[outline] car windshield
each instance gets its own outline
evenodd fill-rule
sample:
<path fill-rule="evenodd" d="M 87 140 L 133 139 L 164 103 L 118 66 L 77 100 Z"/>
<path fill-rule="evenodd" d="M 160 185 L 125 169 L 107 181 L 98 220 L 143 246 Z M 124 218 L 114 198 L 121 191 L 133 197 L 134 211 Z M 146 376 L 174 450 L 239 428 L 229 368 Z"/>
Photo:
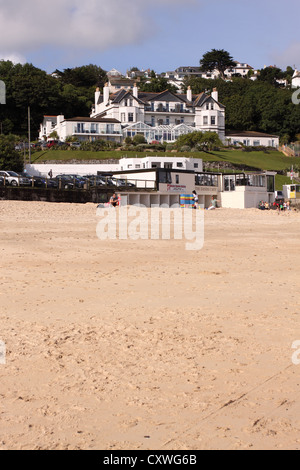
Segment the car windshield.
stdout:
<path fill-rule="evenodd" d="M 10 171 L 7 172 L 10 176 L 17 177 L 19 176 L 16 172 Z"/>

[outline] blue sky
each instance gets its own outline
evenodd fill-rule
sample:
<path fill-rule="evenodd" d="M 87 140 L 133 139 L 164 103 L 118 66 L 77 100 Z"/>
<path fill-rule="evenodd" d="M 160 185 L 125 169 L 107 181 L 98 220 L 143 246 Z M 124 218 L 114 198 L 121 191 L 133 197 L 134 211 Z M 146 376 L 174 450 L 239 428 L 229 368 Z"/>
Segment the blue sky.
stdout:
<path fill-rule="evenodd" d="M 182 65 L 198 65 L 203 54 L 213 48 L 228 50 L 235 60 L 248 63 L 255 68 L 261 68 L 265 65 L 276 65 L 284 69 L 289 65 L 295 66 L 300 70 L 299 0 L 217 0 L 89 0 L 85 2 L 79 0 L 9 0 L 0 0 L 0 59 L 11 59 L 16 62 L 30 62 L 50 73 L 57 68 L 61 69 L 94 63 L 107 70 L 115 68 L 124 73 L 129 67 L 136 66 L 143 70 L 149 68 L 159 72 L 170 71 Z"/>

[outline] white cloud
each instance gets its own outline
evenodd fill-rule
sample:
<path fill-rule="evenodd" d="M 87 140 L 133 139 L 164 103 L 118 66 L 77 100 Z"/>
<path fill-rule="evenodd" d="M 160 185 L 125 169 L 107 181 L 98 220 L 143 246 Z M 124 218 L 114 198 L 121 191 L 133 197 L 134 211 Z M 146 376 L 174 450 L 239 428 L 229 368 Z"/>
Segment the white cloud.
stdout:
<path fill-rule="evenodd" d="M 0 41 L 2 53 L 6 55 L 14 54 L 21 55 L 36 51 L 44 47 L 67 48 L 81 51 L 87 48 L 98 51 L 103 51 L 115 46 L 134 44 L 151 36 L 156 29 L 155 17 L 160 14 L 161 9 L 168 6 L 172 9 L 187 8 L 188 3 L 195 6 L 202 0 L 187 0 L 183 2 L 179 0 L 88 0 L 84 2 L 80 0 L 27 0 L 23 2 L 16 0 L 0 0 Z"/>
<path fill-rule="evenodd" d="M 278 66 L 284 69 L 288 66 L 296 67 L 298 70 L 300 67 L 300 42 L 294 42 L 289 44 L 289 46 L 282 51 L 277 51 L 272 54 L 272 58 L 276 64 Z"/>
<path fill-rule="evenodd" d="M 25 57 L 18 54 L 13 54 L 15 53 L 8 54 L 8 55 L 4 53 L 2 54 L 0 49 L 0 61 L 2 60 L 6 61 L 10 61 L 15 64 L 22 64 L 26 63 L 26 59 Z"/>

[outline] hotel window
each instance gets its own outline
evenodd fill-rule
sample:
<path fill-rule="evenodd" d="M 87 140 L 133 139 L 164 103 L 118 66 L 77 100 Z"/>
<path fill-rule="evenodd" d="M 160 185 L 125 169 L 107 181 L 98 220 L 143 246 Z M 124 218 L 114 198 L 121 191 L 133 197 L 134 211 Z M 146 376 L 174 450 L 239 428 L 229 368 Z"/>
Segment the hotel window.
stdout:
<path fill-rule="evenodd" d="M 211 125 L 215 125 L 216 123 L 216 117 L 215 116 L 211 116 Z"/>
<path fill-rule="evenodd" d="M 126 106 L 127 108 L 128 103 L 127 105 L 127 100 L 124 100 L 124 106 Z"/>
<path fill-rule="evenodd" d="M 206 110 L 209 110 L 209 103 L 206 103 Z"/>
<path fill-rule="evenodd" d="M 133 122 L 134 121 L 134 117 L 133 113 L 128 113 L 128 122 Z"/>
<path fill-rule="evenodd" d="M 183 167 L 183 163 L 181 162 L 177 162 L 176 166 L 179 168 L 182 168 Z"/>
<path fill-rule="evenodd" d="M 214 110 L 214 105 L 215 104 L 211 103 L 211 110 Z"/>
<path fill-rule="evenodd" d="M 194 168 L 198 168 L 198 163 L 194 163 Z"/>
<path fill-rule="evenodd" d="M 176 184 L 179 184 L 179 175 L 174 176 L 176 177 Z"/>
<path fill-rule="evenodd" d="M 166 121 L 166 125 L 169 125 L 170 124 L 170 120 L 167 116 Z"/>
<path fill-rule="evenodd" d="M 254 140 L 253 142 L 253 146 L 260 146 L 260 140 Z"/>
<path fill-rule="evenodd" d="M 133 105 L 133 101 L 131 98 L 129 101 L 129 106 L 132 107 Z"/>
<path fill-rule="evenodd" d="M 126 117 L 125 113 L 121 113 L 121 122 L 125 122 L 126 121 Z"/>
<path fill-rule="evenodd" d="M 203 125 L 208 125 L 208 116 L 203 116 Z"/>

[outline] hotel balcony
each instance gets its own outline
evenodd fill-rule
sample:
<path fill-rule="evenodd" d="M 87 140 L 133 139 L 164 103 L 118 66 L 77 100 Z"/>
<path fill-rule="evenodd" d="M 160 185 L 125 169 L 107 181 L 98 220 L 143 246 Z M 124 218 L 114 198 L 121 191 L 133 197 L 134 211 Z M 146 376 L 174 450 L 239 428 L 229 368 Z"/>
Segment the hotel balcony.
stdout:
<path fill-rule="evenodd" d="M 159 113 L 186 114 L 195 114 L 193 110 L 189 109 L 172 108 L 160 107 L 153 109 L 149 106 L 146 106 L 145 108 L 145 112 L 155 113 Z"/>

